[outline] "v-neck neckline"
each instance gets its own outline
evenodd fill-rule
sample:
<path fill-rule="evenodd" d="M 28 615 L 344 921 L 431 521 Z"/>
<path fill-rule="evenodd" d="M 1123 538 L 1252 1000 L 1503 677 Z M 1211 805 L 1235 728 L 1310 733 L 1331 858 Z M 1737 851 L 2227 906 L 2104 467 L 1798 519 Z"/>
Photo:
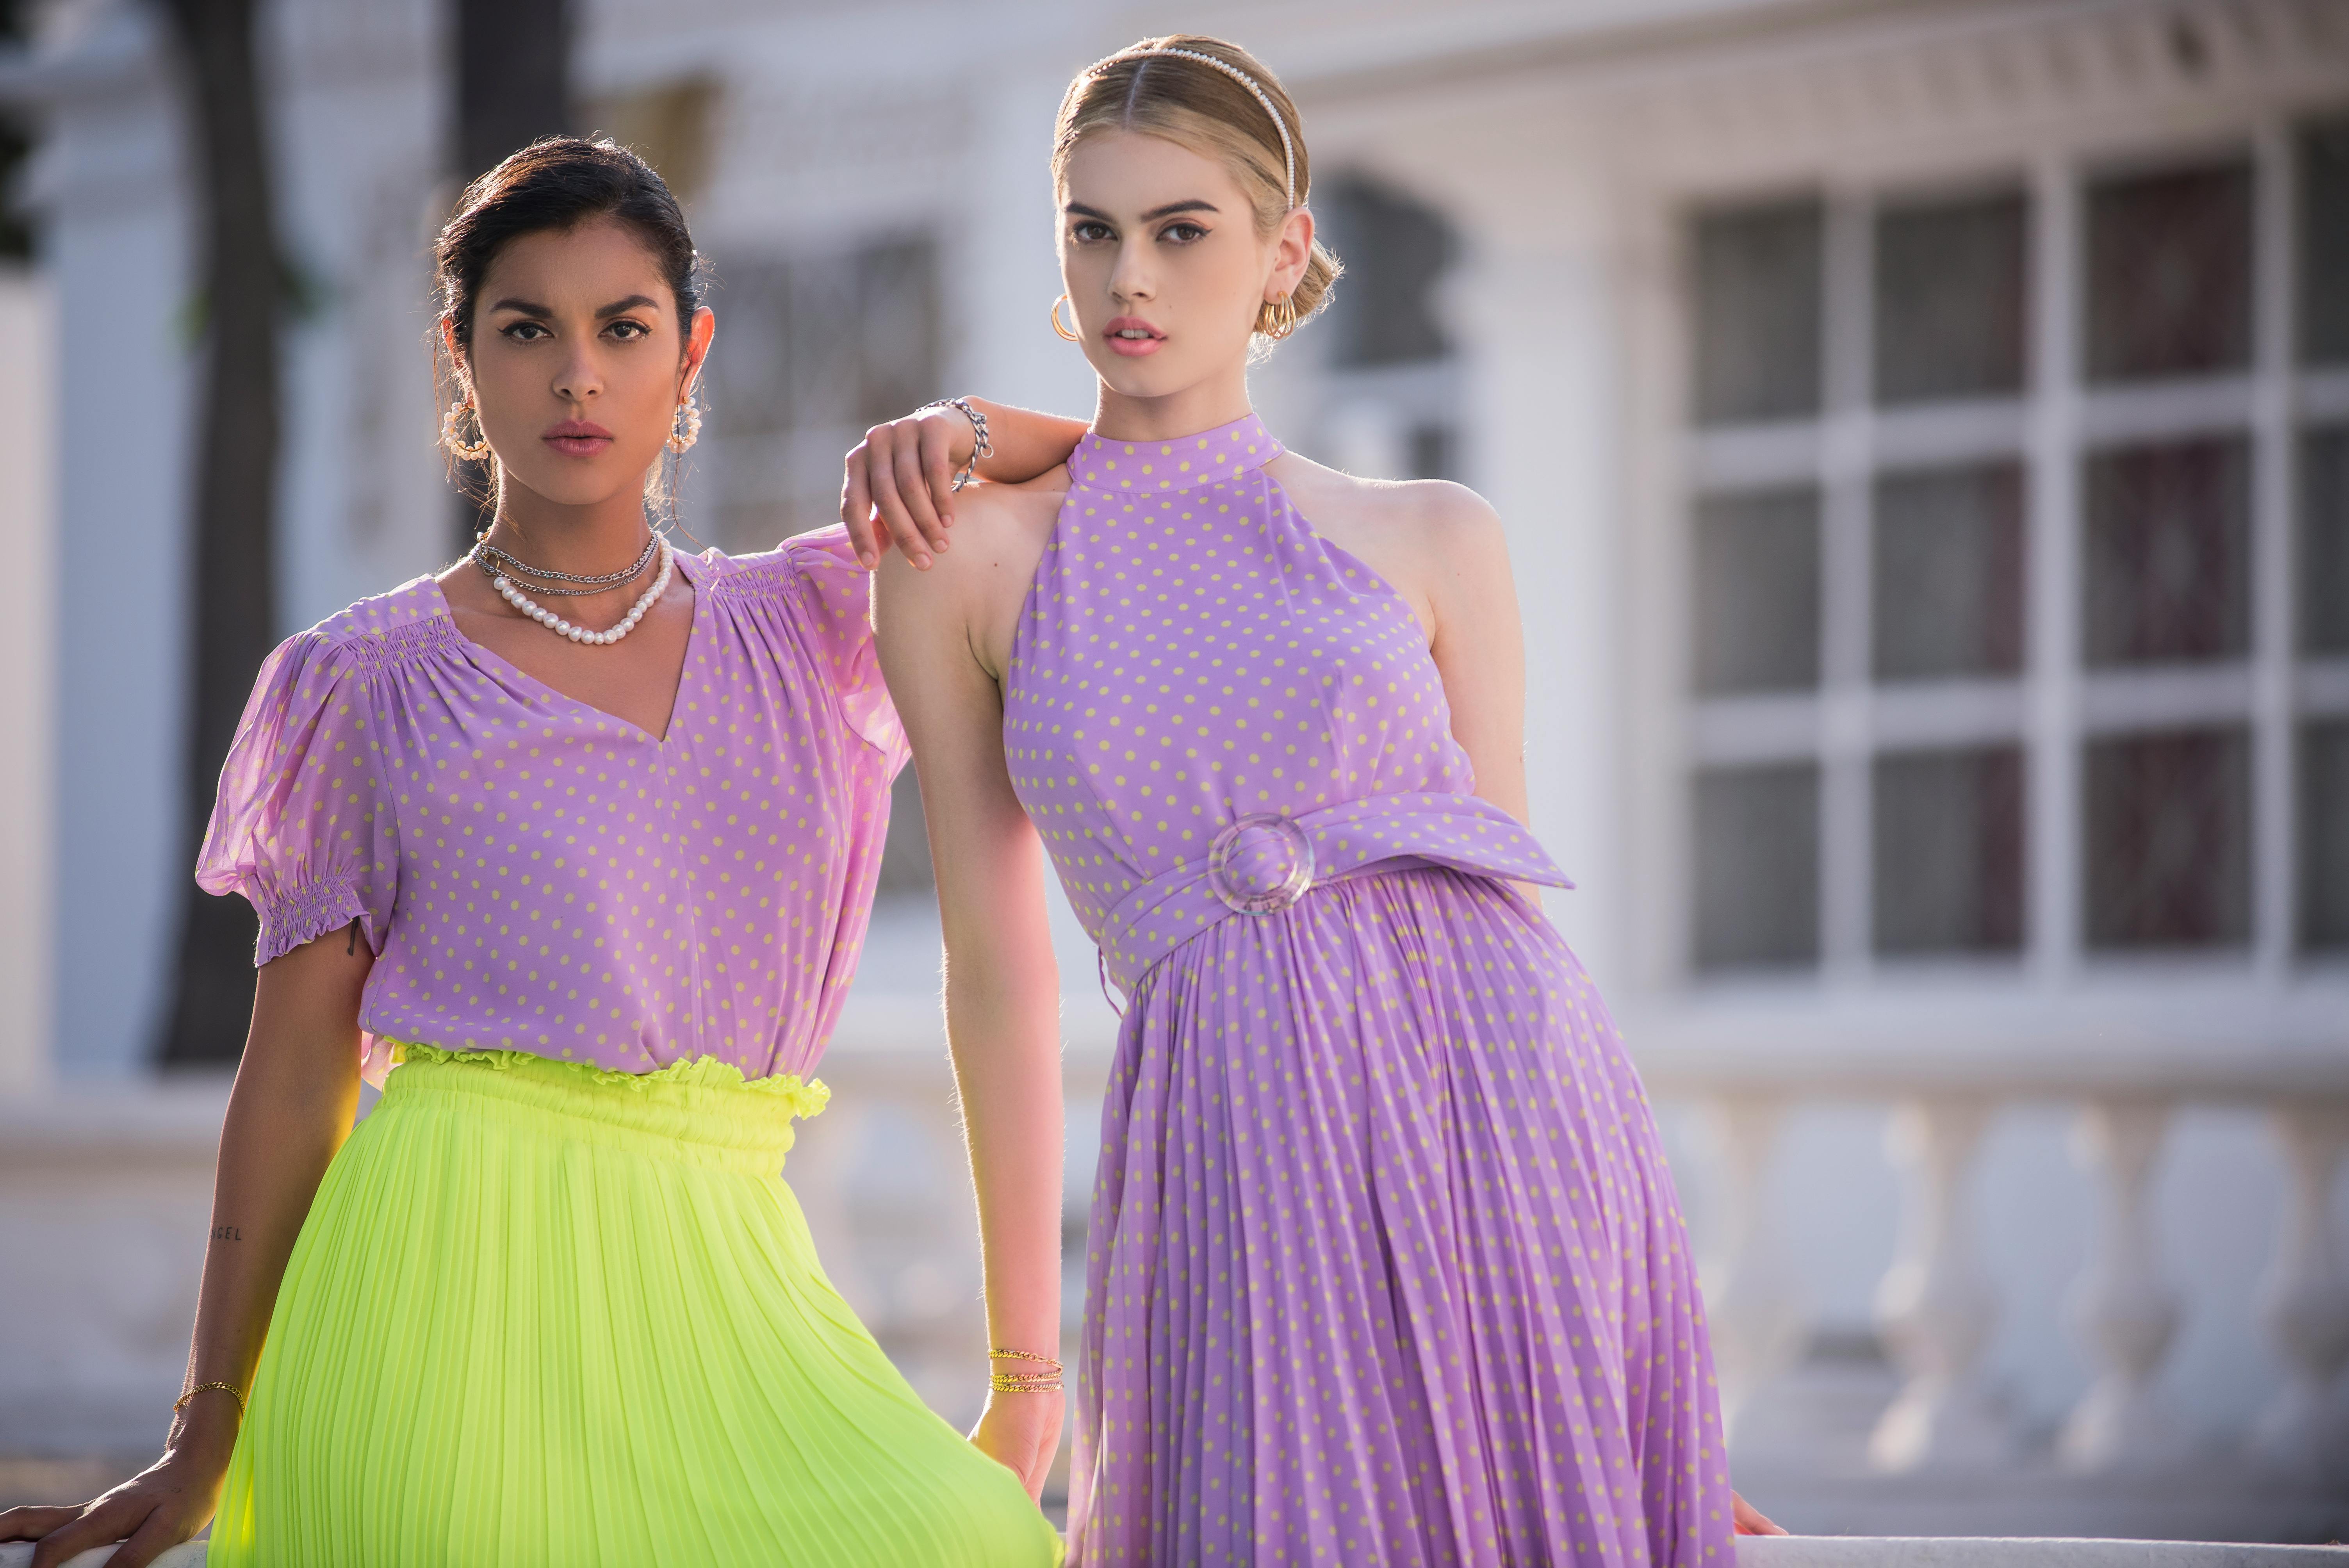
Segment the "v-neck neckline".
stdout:
<path fill-rule="evenodd" d="M 519 666 L 505 655 L 463 634 L 445 588 L 436 577 L 427 577 L 440 601 L 440 614 L 445 616 L 457 641 L 478 661 L 493 663 L 517 682 L 535 689 L 548 700 L 610 720 L 657 749 L 665 747 L 678 731 L 697 652 L 700 645 L 703 617 L 709 594 L 698 559 L 678 551 L 673 555 L 677 570 L 694 592 L 694 603 L 686 645 L 663 731 L 658 736 L 632 720 L 563 691 Z"/>

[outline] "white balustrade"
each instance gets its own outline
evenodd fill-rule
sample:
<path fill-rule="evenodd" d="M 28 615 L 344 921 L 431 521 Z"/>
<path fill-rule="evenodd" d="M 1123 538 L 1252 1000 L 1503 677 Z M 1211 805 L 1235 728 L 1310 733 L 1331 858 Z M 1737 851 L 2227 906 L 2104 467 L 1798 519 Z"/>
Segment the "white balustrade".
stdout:
<path fill-rule="evenodd" d="M 2069 1468 L 2091 1471 L 2167 1466 L 2185 1457 L 2185 1444 L 2178 1425 L 2153 1393 L 2153 1378 L 2174 1337 L 2181 1315 L 2178 1295 L 2162 1277 L 2147 1210 L 2152 1171 L 2171 1116 L 2171 1106 L 2160 1099 L 2115 1098 L 2092 1100 L 2081 1110 L 2073 1140 L 2075 1159 L 2101 1177 L 2100 1208 L 2088 1263 L 2065 1305 L 2069 1325 L 2099 1370 L 2095 1381 L 2073 1412 L 2059 1439 L 2058 1453 Z"/>
<path fill-rule="evenodd" d="M 1868 1101 L 1889 1108 L 1887 1153 L 1902 1191 L 1897 1246 L 1874 1298 L 1879 1338 L 1901 1378 L 1888 1405 L 1876 1406 L 1864 1463 L 1889 1486 L 1947 1486 L 2060 1498 L 2065 1478 L 2142 1477 L 2171 1491 L 2169 1478 L 2199 1477 L 2206 1491 L 2349 1474 L 2349 1270 L 2331 1196 L 2349 1146 L 2349 1063 L 2300 1063 L 2265 1072 L 2040 1061 L 1813 1063 L 1666 1057 L 1640 1064 L 1657 1099 L 1694 1104 L 1713 1158 L 1705 1291 L 1726 1418 L 1749 1427 L 1774 1474 L 1805 1462 L 1801 1450 L 1855 1452 L 1862 1428 L 1832 1427 L 1853 1396 L 1785 1380 L 1811 1338 L 1811 1301 L 1771 1197 L 1771 1173 L 1794 1109 L 1805 1103 Z M 2240 1459 L 2191 1453 L 2181 1425 L 2156 1393 L 2186 1310 L 2155 1240 L 2156 1179 L 2178 1109 L 2267 1107 L 2289 1179 L 2279 1241 L 2263 1295 L 2262 1326 L 2292 1378 Z M 2002 1306 L 1977 1241 L 1971 1192 L 1984 1138 L 2007 1106 L 2049 1102 L 2075 1108 L 2072 1150 L 2096 1198 L 2085 1256 L 2063 1315 L 2094 1376 L 2045 1457 L 2026 1440 L 1985 1379 L 1985 1354 Z M 957 1172 L 961 1157 L 943 1051 L 912 1035 L 902 1045 L 859 1039 L 825 1065 L 840 1099 L 812 1128 L 793 1171 L 833 1267 L 873 1309 L 872 1325 L 916 1377 L 931 1359 L 958 1377 L 965 1353 L 906 1286 L 908 1267 L 966 1270 L 975 1296 L 975 1258 L 932 1258 L 893 1234 L 905 1217 L 882 1214 L 852 1190 L 864 1128 L 886 1126 L 935 1142 L 924 1162 Z M 1108 1057 L 1106 1041 L 1073 1045 L 1067 1058 L 1071 1098 L 1096 1092 Z"/>
<path fill-rule="evenodd" d="M 1906 1173 L 1899 1252 L 1877 1293 L 1878 1327 L 1908 1380 L 1879 1422 L 1869 1444 L 1870 1457 L 1882 1470 L 1903 1471 L 1928 1466 L 1975 1468 L 2002 1466 L 2013 1457 L 2014 1443 L 2007 1422 L 1983 1389 L 1978 1363 L 1996 1318 L 1995 1295 L 1974 1251 L 1964 1181 L 1993 1107 L 1990 1101 L 1966 1094 L 1906 1100 L 1897 1108 L 1888 1131 L 1887 1152 Z"/>
<path fill-rule="evenodd" d="M 2302 1538 L 2323 1539 L 2349 1517 L 2349 1262 L 2338 1195 L 2349 1150 L 2349 1062 L 2315 1058 L 2181 1068 L 2127 1060 L 1935 1058 L 1889 1052 L 1871 1059 L 1657 1053 L 1640 1061 L 1652 1096 L 1699 1109 L 1716 1158 L 1709 1202 L 1707 1295 L 1725 1408 L 1744 1429 L 1739 1461 L 1782 1495 L 1807 1472 L 1853 1531 L 2007 1528 L 2189 1533 L 2217 1514 L 2181 1496 L 2215 1497 L 2255 1532 L 2271 1498 L 2289 1501 Z M 823 1066 L 835 1102 L 804 1130 L 788 1167 L 831 1271 L 925 1393 L 948 1408 L 978 1387 L 978 1281 L 951 1076 L 937 1034 L 934 999 L 884 1015 L 869 1007 Z M 2156 1246 L 2158 1174 L 2178 1114 L 2216 1107 L 2260 1112 L 2283 1176 L 2273 1250 L 2259 1295 L 2259 1326 L 2288 1380 L 2238 1449 L 2192 1452 L 2157 1393 L 2187 1307 Z M 2009 1106 L 2074 1107 L 2073 1150 L 2095 1194 L 2094 1226 L 2064 1314 L 2095 1376 L 2047 1455 L 2019 1433 L 1984 1382 L 1985 1347 L 2002 1306 L 1978 1250 L 1970 1195 L 1985 1137 Z M 70 1217 L 78 1234 L 129 1235 L 125 1219 L 183 1202 L 198 1235 L 218 1088 L 192 1109 L 119 1099 L 0 1106 L 0 1231 L 30 1246 Z M 1855 1102 L 1889 1109 L 1887 1150 L 1901 1187 L 1895 1253 L 1875 1295 L 1879 1337 L 1902 1377 L 1896 1389 L 1857 1360 L 1815 1363 L 1786 1376 L 1811 1336 L 1809 1284 L 1789 1255 L 1771 1178 L 1799 1107 Z M 1982 1550 L 1946 1539 L 1849 1556 L 1862 1545 L 1741 1545 L 1747 1568 L 1858 1563 L 2104 1563 L 2088 1542 Z M 128 1331 L 106 1341 L 102 1304 L 72 1306 L 63 1276 L 11 1297 L 88 1340 L 90 1367 L 131 1360 Z M 1110 1054 L 1105 1039 L 1071 1042 L 1066 1074 L 1072 1104 L 1099 1093 Z M 120 1399 L 140 1438 L 181 1371 L 175 1359 L 157 1358 L 150 1382 Z M 2180 1564 L 2271 1561 L 2168 1547 L 2129 1562 Z M 38 1385 L 27 1340 L 11 1364 L 21 1412 Z M 41 1400 L 41 1429 L 64 1429 L 53 1396 Z M 175 1353 L 184 1305 L 160 1346 Z"/>
<path fill-rule="evenodd" d="M 1804 1335 L 1802 1282 L 1784 1277 L 1765 1177 L 1786 1115 L 1802 1104 L 1859 1102 L 1889 1108 L 1887 1153 L 1902 1186 L 1895 1253 L 1874 1297 L 1878 1338 L 1902 1378 L 1870 1432 L 1866 1462 L 1876 1482 L 1837 1469 L 1816 1420 L 1797 1413 L 1767 1423 L 1769 1441 L 1740 1451 L 1774 1480 L 1811 1473 L 1847 1505 L 1871 1485 L 1889 1502 L 1854 1517 L 1905 1521 L 1945 1499 L 1973 1499 L 1964 1509 L 2021 1518 L 2064 1518 L 2064 1497 L 2104 1499 L 2079 1514 L 2121 1534 L 2155 1502 L 2178 1519 L 2260 1520 L 2297 1506 L 2298 1527 L 2337 1536 L 2349 1504 L 2349 1222 L 2337 1198 L 2349 1152 L 2349 1061 L 2316 1052 L 2249 1059 L 2082 1058 L 2075 1053 L 1797 1052 L 1692 1047 L 1648 1049 L 1639 1062 L 1654 1098 L 1698 1107 L 1715 1144 L 1708 1297 L 1727 1405 L 1755 1423 L 1752 1390 Z M 2171 1124 L 2185 1108 L 2261 1112 L 2285 1181 L 2273 1251 L 2259 1294 L 2258 1323 L 2287 1380 L 2242 1442 L 2217 1447 L 2192 1439 L 2158 1393 L 2167 1359 L 2185 1327 L 2185 1296 L 2164 1268 L 2155 1224 L 2158 1178 Z M 2094 1375 L 2044 1458 L 1984 1383 L 1983 1355 L 2002 1306 L 1976 1247 L 1968 1191 L 1982 1139 L 2006 1107 L 2050 1103 L 2075 1108 L 2072 1152 L 2095 1190 L 2094 1221 L 2082 1266 L 2064 1302 L 2064 1319 Z M 1823 1363 L 1813 1398 L 1837 1396 L 1848 1377 Z M 1811 1563 L 1801 1554 L 1754 1562 Z"/>
<path fill-rule="evenodd" d="M 1768 1193 L 1768 1171 L 1785 1118 L 1785 1106 L 1777 1096 L 1754 1092 L 1708 1100 L 1702 1109 L 1718 1147 L 1721 1177 L 1720 1256 L 1705 1272 L 1705 1302 L 1724 1423 L 1734 1433 L 1740 1412 L 1755 1392 L 1793 1364 L 1804 1347 L 1809 1317 L 1799 1279 L 1787 1261 Z"/>
<path fill-rule="evenodd" d="M 2289 1179 L 2280 1242 L 2262 1293 L 2261 1314 L 2268 1334 L 2287 1366 L 2287 1385 L 2253 1427 L 2253 1446 L 2272 1467 L 2290 1472 L 2349 1475 L 2349 1391 L 2341 1374 L 2349 1358 L 2349 1264 L 2342 1255 L 2333 1199 L 2336 1175 L 2349 1145 L 2349 1103 L 2277 1105 L 2271 1117 Z"/>

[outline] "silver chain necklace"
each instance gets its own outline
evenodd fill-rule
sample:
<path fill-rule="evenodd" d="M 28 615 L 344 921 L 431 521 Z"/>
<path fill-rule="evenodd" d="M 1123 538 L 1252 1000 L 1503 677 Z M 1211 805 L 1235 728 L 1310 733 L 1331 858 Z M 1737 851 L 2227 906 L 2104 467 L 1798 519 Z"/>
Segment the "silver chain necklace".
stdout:
<path fill-rule="evenodd" d="M 626 638 L 664 594 L 673 577 L 676 555 L 665 538 L 656 535 L 652 548 L 657 552 L 660 564 L 653 582 L 617 624 L 603 631 L 594 631 L 574 624 L 533 600 L 501 571 L 492 578 L 492 586 L 512 607 L 568 640 L 590 645 L 611 645 Z"/>
<path fill-rule="evenodd" d="M 586 596 L 602 593 L 638 578 L 654 559 L 658 548 L 657 537 L 649 533 L 643 550 L 631 566 L 620 572 L 602 575 L 576 574 L 536 567 L 488 542 L 484 534 L 469 553 L 479 569 L 494 583 L 500 576 L 531 579 L 530 592 L 546 596 Z M 583 585 L 566 588 L 551 585 L 556 582 Z"/>

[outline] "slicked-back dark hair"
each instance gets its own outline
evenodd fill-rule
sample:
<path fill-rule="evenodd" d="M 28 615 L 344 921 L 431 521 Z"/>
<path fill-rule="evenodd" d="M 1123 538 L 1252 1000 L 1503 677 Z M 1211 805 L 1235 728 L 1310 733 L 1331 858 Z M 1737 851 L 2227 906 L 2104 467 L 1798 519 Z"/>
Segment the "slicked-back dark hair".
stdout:
<path fill-rule="evenodd" d="M 639 155 L 604 138 L 549 137 L 514 152 L 470 184 L 436 242 L 437 284 L 442 318 L 450 323 L 460 349 L 470 349 L 478 291 L 496 255 L 512 240 L 535 232 L 569 230 L 598 218 L 612 218 L 635 231 L 673 290 L 681 333 L 688 329 L 704 296 L 703 271 L 680 206 L 658 173 Z"/>

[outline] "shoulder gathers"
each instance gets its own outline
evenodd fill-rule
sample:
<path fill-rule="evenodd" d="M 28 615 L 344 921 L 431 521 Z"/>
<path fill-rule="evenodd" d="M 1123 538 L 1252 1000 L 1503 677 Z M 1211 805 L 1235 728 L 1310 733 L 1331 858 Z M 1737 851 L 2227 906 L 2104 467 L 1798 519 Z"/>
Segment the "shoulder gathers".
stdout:
<path fill-rule="evenodd" d="M 460 636 L 447 611 L 447 601 L 431 576 L 420 576 L 385 593 L 357 601 L 289 640 L 288 646 L 308 640 L 311 658 L 325 657 L 330 649 L 336 661 L 360 670 L 374 671 L 452 643 Z"/>

